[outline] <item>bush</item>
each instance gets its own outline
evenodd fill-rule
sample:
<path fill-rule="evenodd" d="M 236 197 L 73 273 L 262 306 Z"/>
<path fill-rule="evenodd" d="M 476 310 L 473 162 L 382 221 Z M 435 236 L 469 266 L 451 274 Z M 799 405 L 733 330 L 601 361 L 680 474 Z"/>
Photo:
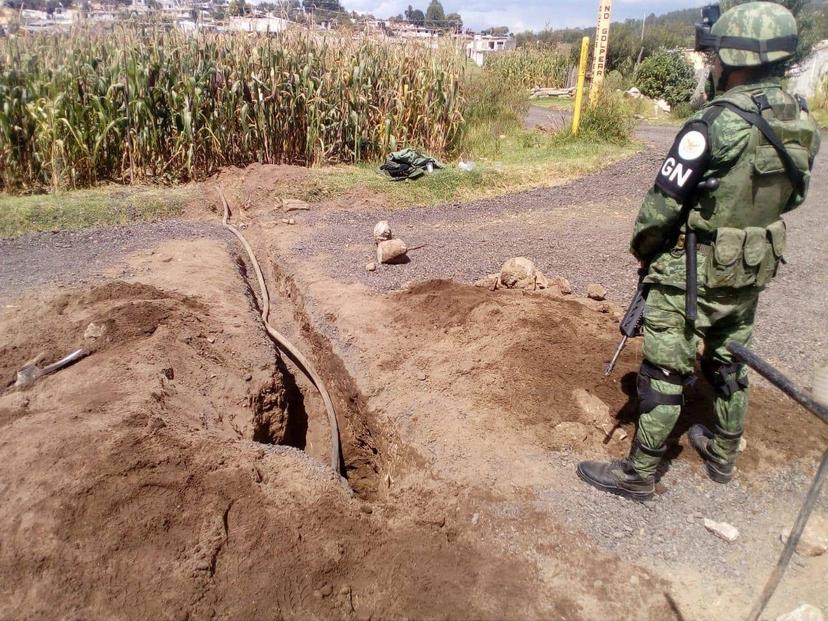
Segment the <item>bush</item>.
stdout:
<path fill-rule="evenodd" d="M 590 107 L 587 103 L 582 113 L 581 123 L 578 135 L 573 137 L 569 128 L 557 135 L 559 140 L 571 140 L 576 139 L 591 142 L 602 142 L 623 145 L 629 143 L 636 122 L 635 117 L 635 111 L 625 100 L 623 94 L 604 90 L 595 107 Z"/>
<path fill-rule="evenodd" d="M 634 80 L 637 87 L 643 94 L 654 99 L 663 99 L 673 106 L 689 101 L 696 84 L 694 70 L 681 51 L 661 49 L 642 62 L 635 74 Z"/>

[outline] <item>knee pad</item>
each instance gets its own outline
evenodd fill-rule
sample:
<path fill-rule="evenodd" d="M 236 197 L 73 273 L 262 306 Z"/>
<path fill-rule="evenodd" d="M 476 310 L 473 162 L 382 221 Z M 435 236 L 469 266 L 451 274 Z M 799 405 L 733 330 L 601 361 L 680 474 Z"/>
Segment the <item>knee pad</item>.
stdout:
<path fill-rule="evenodd" d="M 707 379 L 716 391 L 717 395 L 728 399 L 734 394 L 747 388 L 749 384 L 747 377 L 740 377 L 742 365 L 738 363 L 727 364 L 712 360 L 702 360 L 701 366 L 704 374 Z"/>
<path fill-rule="evenodd" d="M 645 359 L 642 363 L 638 374 L 637 383 L 640 413 L 644 414 L 649 412 L 659 405 L 683 406 L 685 402 L 684 394 L 665 394 L 654 389 L 651 383 L 653 379 L 684 387 L 692 382 L 692 375 L 681 375 L 674 372 L 666 373 L 661 369 Z"/>

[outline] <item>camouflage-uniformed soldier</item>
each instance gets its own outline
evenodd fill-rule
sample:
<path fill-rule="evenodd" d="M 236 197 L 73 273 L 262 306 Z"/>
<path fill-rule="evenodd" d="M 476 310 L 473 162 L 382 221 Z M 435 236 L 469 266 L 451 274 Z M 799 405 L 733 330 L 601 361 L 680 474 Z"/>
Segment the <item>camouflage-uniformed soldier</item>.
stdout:
<path fill-rule="evenodd" d="M 692 380 L 699 341 L 705 342 L 701 368 L 716 390 L 714 430 L 695 424 L 689 431 L 690 442 L 703 458 L 710 478 L 723 484 L 731 480 L 748 404 L 747 368 L 736 363 L 724 345 L 729 339 L 749 346 L 759 294 L 775 275 L 785 248 L 785 224 L 780 216 L 803 203 L 821 138 L 804 101 L 785 92 L 780 84 L 785 64 L 797 47 L 797 25 L 791 12 L 771 2 L 751 2 L 729 10 L 704 33 L 701 47 L 714 50 L 712 74 L 722 94 L 693 116 L 680 132 L 640 210 L 631 242 L 632 253 L 649 269 L 644 282 L 651 283 L 644 313 L 644 360 L 638 375 L 639 427 L 629 458 L 611 463 L 584 462 L 578 465 L 579 477 L 598 488 L 637 499 L 649 499 L 654 494 L 654 476 L 683 403 L 683 388 Z M 688 226 L 698 234 L 698 302 L 696 322 L 688 322 L 685 313 L 686 262 L 684 241 Z M 719 180 L 718 188 L 698 191 L 699 183 L 713 177 Z"/>

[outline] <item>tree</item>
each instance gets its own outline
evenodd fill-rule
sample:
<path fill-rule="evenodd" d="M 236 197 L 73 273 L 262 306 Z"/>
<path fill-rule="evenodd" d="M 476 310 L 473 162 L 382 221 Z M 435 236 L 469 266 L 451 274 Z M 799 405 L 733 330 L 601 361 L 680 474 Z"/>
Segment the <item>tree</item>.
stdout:
<path fill-rule="evenodd" d="M 509 27 L 505 26 L 500 26 L 496 27 L 492 27 L 481 32 L 485 35 L 498 36 L 504 36 L 508 35 L 510 31 Z"/>
<path fill-rule="evenodd" d="M 462 18 L 459 13 L 454 12 L 448 14 L 445 18 L 448 26 L 450 26 L 453 30 L 457 32 L 461 32 L 463 28 L 463 22 Z"/>
<path fill-rule="evenodd" d="M 696 85 L 694 71 L 682 51 L 662 49 L 648 57 L 640 66 L 636 72 L 634 78 L 635 84 L 643 94 L 654 99 L 664 99 L 672 106 L 688 101 Z"/>
<path fill-rule="evenodd" d="M 446 16 L 442 5 L 439 0 L 431 0 L 425 14 L 425 25 L 432 28 L 442 28 L 446 26 Z"/>
<path fill-rule="evenodd" d="M 339 0 L 303 0 L 303 5 L 306 10 L 323 11 L 334 13 L 343 13 L 344 10 Z"/>
<path fill-rule="evenodd" d="M 423 26 L 425 23 L 425 15 L 420 9 L 415 9 L 410 12 L 410 14 L 407 18 L 409 22 L 414 24 L 417 26 Z"/>

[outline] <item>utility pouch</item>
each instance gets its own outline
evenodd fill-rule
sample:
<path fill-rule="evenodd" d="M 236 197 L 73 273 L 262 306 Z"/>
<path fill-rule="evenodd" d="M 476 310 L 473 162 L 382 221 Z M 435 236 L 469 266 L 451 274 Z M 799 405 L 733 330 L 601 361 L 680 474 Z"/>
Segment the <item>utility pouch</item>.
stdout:
<path fill-rule="evenodd" d="M 753 284 L 755 277 L 749 280 L 743 260 L 744 248 L 747 235 L 745 230 L 726 227 L 717 229 L 713 252 L 708 255 L 706 263 L 706 288 L 740 288 Z"/>
<path fill-rule="evenodd" d="M 714 251 L 707 257 L 705 273 L 707 288 L 724 288 L 765 287 L 776 274 L 785 246 L 786 229 L 784 221 L 780 219 L 766 228 L 748 227 L 744 230 L 726 227 L 722 227 L 717 230 Z"/>
<path fill-rule="evenodd" d="M 786 242 L 786 226 L 784 221 L 780 219 L 770 225 L 765 229 L 766 239 L 766 251 L 758 271 L 756 285 L 762 287 L 766 286 L 777 273 L 779 264 L 782 261 Z"/>
<path fill-rule="evenodd" d="M 744 255 L 744 262 L 746 267 L 750 272 L 753 268 L 757 268 L 763 260 L 768 251 L 771 250 L 767 237 L 766 229 L 757 227 L 747 227 L 745 230 Z"/>

